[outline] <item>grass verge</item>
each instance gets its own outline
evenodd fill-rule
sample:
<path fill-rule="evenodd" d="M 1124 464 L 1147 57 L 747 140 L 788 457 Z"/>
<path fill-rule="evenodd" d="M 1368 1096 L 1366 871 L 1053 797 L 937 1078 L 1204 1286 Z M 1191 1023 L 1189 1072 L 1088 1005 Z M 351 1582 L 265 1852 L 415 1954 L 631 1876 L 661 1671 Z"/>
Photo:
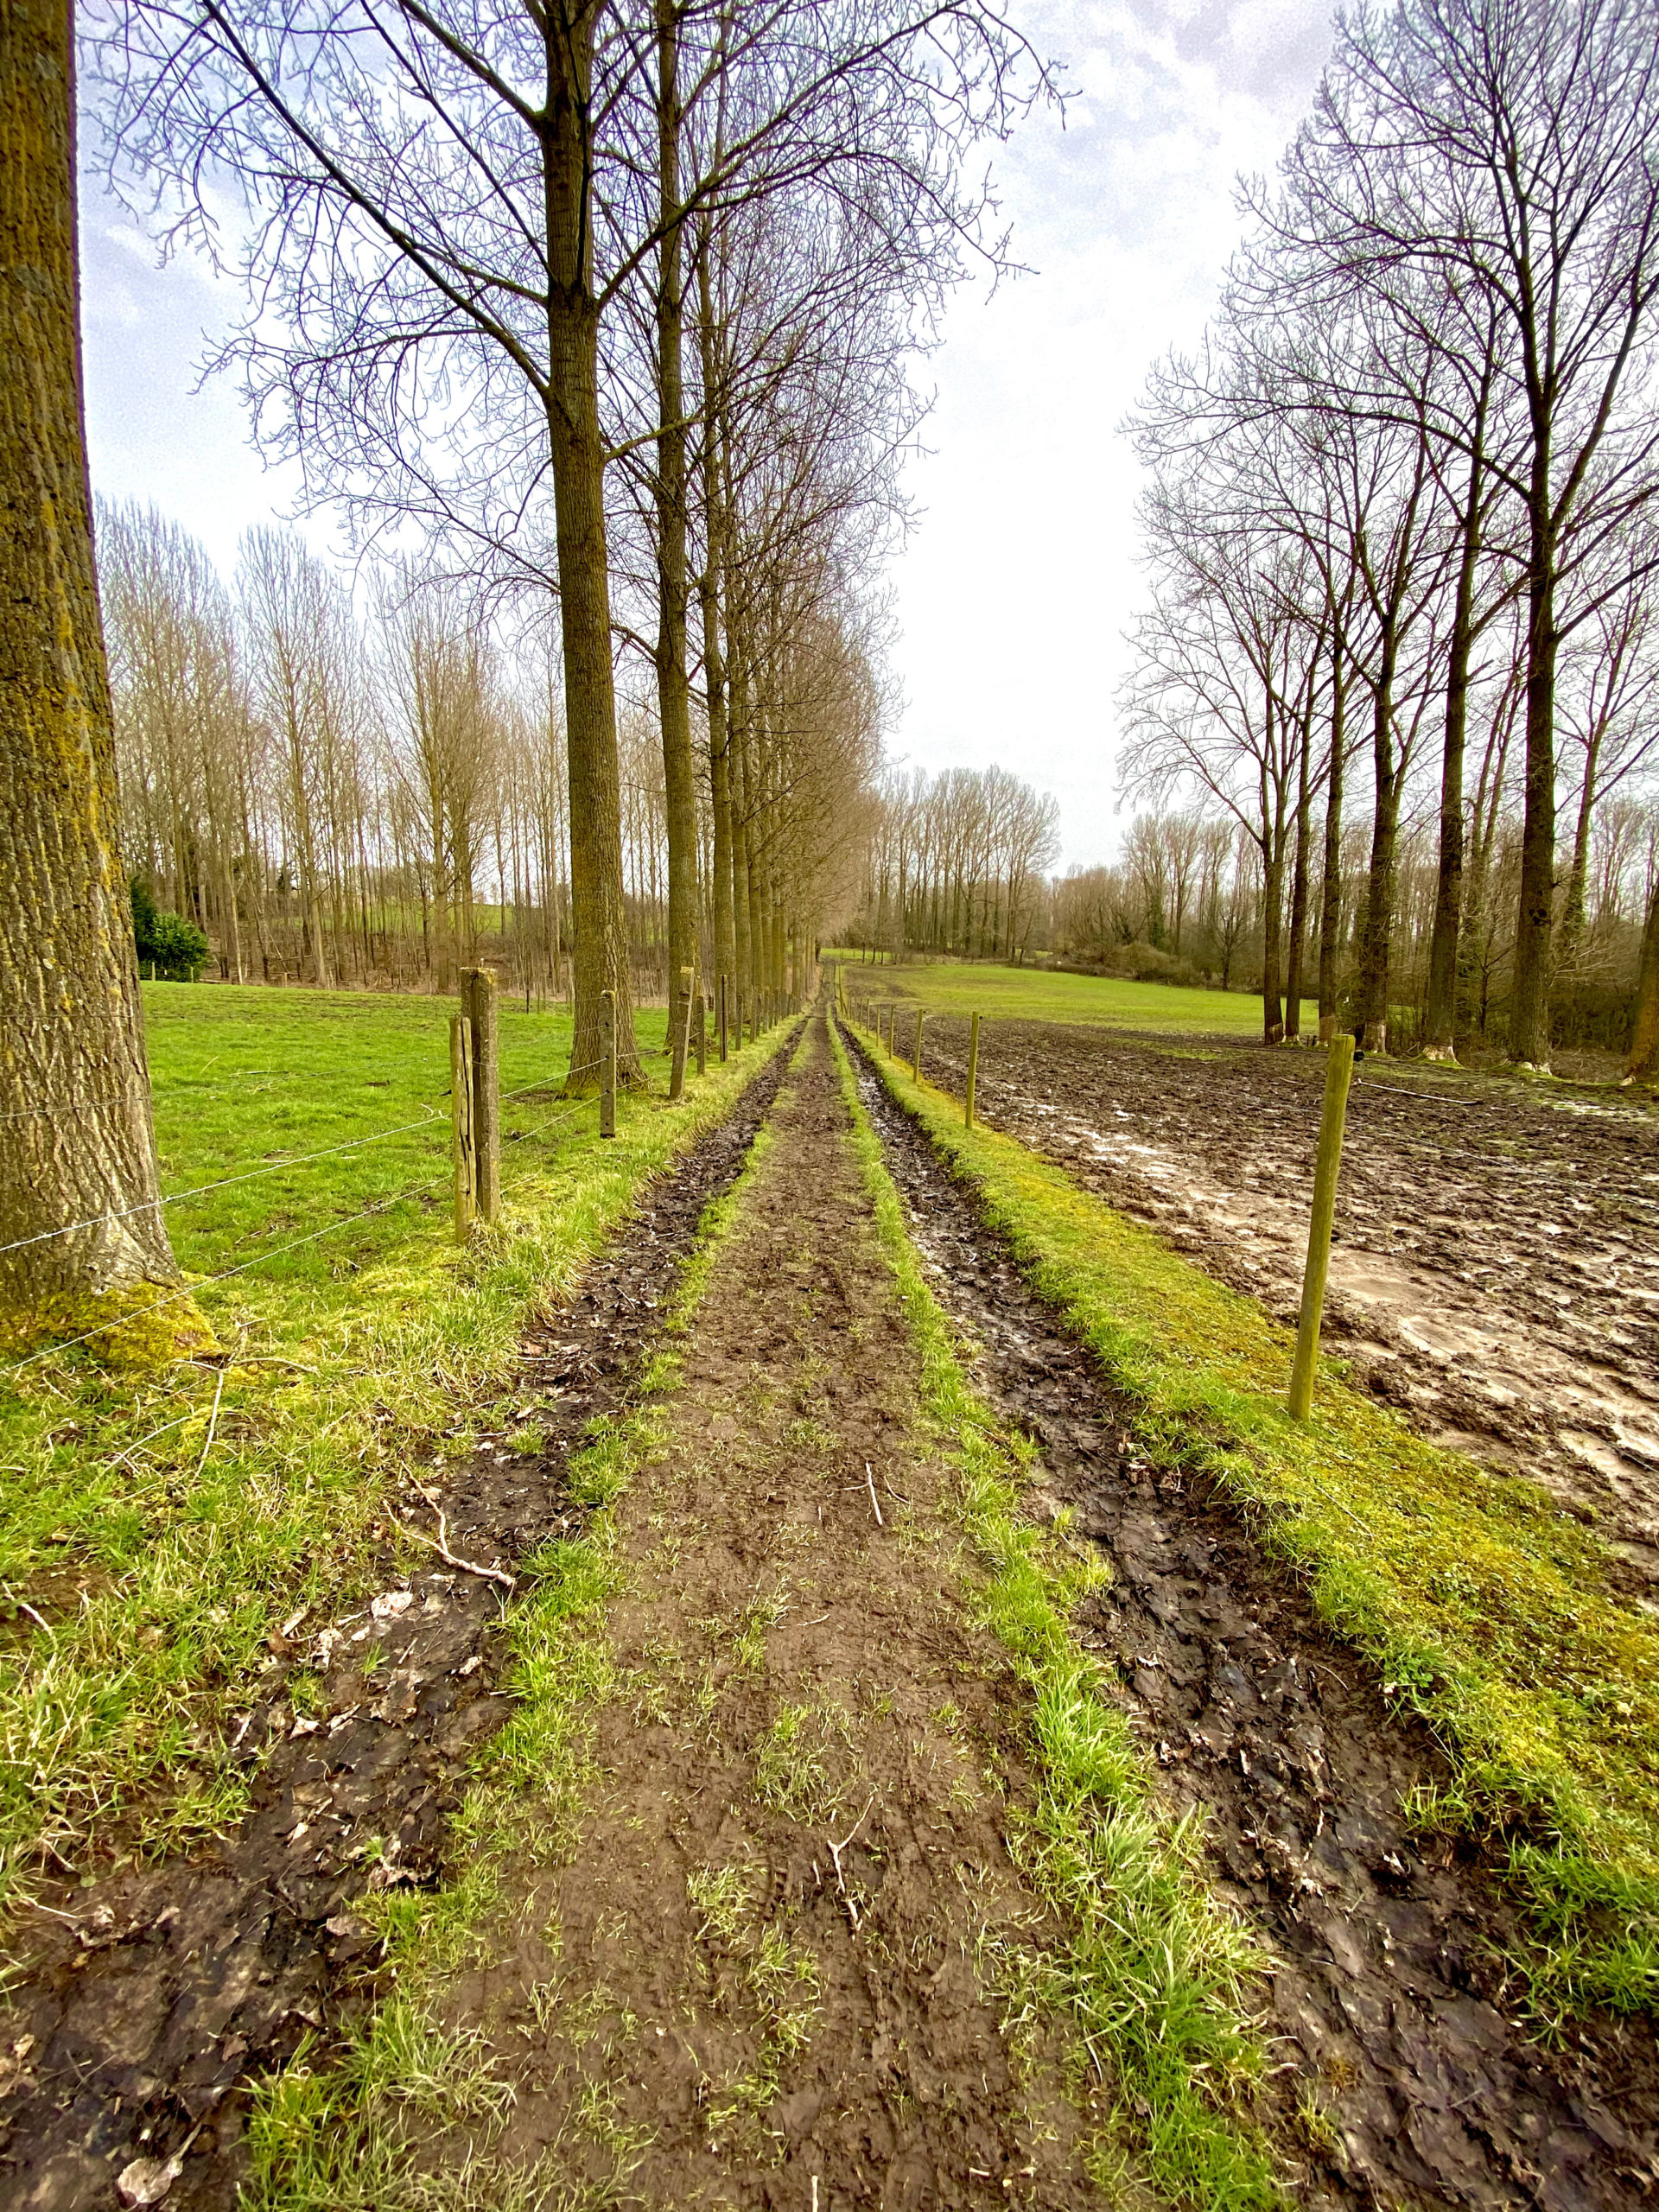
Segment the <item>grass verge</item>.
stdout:
<path fill-rule="evenodd" d="M 1283 1408 L 1294 1339 L 1253 1301 L 1218 1284 L 1009 1138 L 960 1122 L 961 1105 L 876 1052 L 880 1077 L 976 1193 L 988 1221 L 1007 1236 L 1034 1283 L 1098 1356 L 1147 1451 L 1163 1463 L 1198 1469 L 1256 1515 L 1262 1542 L 1304 1576 L 1321 1620 L 1370 1660 L 1389 1696 L 1429 1722 L 1452 1762 L 1449 1785 L 1421 1792 L 1411 1810 L 1422 1828 L 1484 1837 L 1529 1910 L 1535 1939 L 1516 1961 L 1539 2024 L 1596 2003 L 1621 2012 L 1659 2012 L 1659 1626 L 1608 1594 L 1599 1540 L 1530 1482 L 1491 1475 L 1469 1459 L 1430 1445 L 1325 1369 L 1310 1423 L 1294 1424 Z"/>
<path fill-rule="evenodd" d="M 591 2194 L 572 2190 L 559 2147 L 532 2169 L 512 2169 L 490 2154 L 513 2094 L 480 2029 L 454 2032 L 443 2024 L 446 1993 L 454 1979 L 512 1943 L 505 1904 L 516 1866 L 549 1866 L 570 1848 L 593 1770 L 591 1747 L 601 1707 L 617 1685 L 605 1630 L 608 1607 L 624 1585 L 613 1502 L 664 1450 L 666 1398 L 681 1381 L 683 1343 L 748 1182 L 772 1143 L 771 1125 L 762 1124 L 733 1189 L 709 1204 L 661 1322 L 661 1339 L 638 1380 L 632 1405 L 594 1421 L 567 1467 L 572 1496 L 592 1510 L 582 1537 L 550 1542 L 519 1567 L 519 1590 L 505 1613 L 511 1661 L 503 1687 L 516 1701 L 509 1723 L 478 1752 L 471 1785 L 452 1831 L 449 1876 L 436 1891 L 384 1895 L 365 1904 L 385 1942 L 381 2002 L 341 2050 L 326 2057 L 315 2045 L 257 2091 L 249 2138 L 254 2173 L 244 2196 L 247 2212 L 512 2212 L 622 2202 L 639 2148 L 622 2119 L 599 2103 L 585 2116 L 589 2135 L 613 2157 L 611 2181 Z"/>
<path fill-rule="evenodd" d="M 1236 2098 L 1261 2073 L 1264 2055 L 1245 2006 L 1249 1981 L 1264 1962 L 1246 1932 L 1207 1892 L 1201 1872 L 1202 1831 L 1195 1817 L 1171 1819 L 1146 1773 L 1125 1717 L 1099 1694 L 1100 1666 L 1078 1649 L 1067 1626 L 1071 1611 L 1098 1572 L 1098 1560 L 1020 1518 L 1019 1495 L 1032 1455 L 1006 1440 L 961 1365 L 951 1328 L 928 1286 L 904 1224 L 902 1209 L 838 1034 L 834 1038 L 859 1166 L 874 1209 L 876 1230 L 920 1358 L 922 1416 L 957 1476 L 960 1519 L 986 1570 L 977 1606 L 1030 1692 L 1042 1793 L 1013 1842 L 1026 1876 L 1058 1911 L 1066 1936 L 1047 1962 L 1048 1995 L 1068 2012 L 1091 2056 L 1116 2074 L 1121 2101 L 1113 2127 L 1141 2147 L 1153 2183 L 1167 2197 L 1213 2212 L 1249 2212 L 1283 2202 L 1268 2153 Z"/>
<path fill-rule="evenodd" d="M 559 1297 L 654 1174 L 725 1113 L 775 1046 L 775 1037 L 741 1052 L 671 1109 L 660 1095 L 620 1099 L 618 1139 L 601 1144 L 591 1106 L 571 1111 L 556 1096 L 569 1051 L 569 1017 L 503 1014 L 504 1211 L 464 1251 L 450 1241 L 448 1209 L 447 1007 L 438 1001 L 160 985 L 146 994 L 164 1189 L 221 1185 L 168 1211 L 181 1264 L 204 1279 L 251 1260 L 257 1267 L 196 1292 L 225 1357 L 128 1369 L 87 1344 L 0 1373 L 0 1916 L 16 1909 L 43 1867 L 75 1872 L 111 1847 L 156 1853 L 236 1817 L 245 1784 L 223 1753 L 225 1719 L 250 1696 L 273 1629 L 302 1606 L 336 1605 L 364 1583 L 390 1533 L 379 1505 L 389 1472 L 413 1458 L 465 1454 L 479 1427 L 503 1422 L 525 1317 Z"/>
<path fill-rule="evenodd" d="M 988 1018 L 1102 1026 L 1134 1031 L 1196 1033 L 1260 1040 L 1262 1021 L 1261 995 L 1113 977 L 1041 971 L 992 963 L 865 963 L 858 954 L 824 952 L 823 959 L 840 959 L 849 1001 L 869 992 L 883 1001 L 893 996 L 941 1014 L 966 1016 L 977 1010 Z M 1312 1014 L 1313 1001 L 1303 1001 L 1305 1012 Z"/>

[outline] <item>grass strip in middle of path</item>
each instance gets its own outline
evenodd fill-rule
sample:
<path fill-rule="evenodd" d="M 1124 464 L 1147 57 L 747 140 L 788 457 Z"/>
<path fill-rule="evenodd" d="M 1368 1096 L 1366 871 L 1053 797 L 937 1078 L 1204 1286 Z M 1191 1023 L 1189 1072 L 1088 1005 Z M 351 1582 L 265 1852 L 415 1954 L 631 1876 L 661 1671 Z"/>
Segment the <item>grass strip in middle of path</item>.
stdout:
<path fill-rule="evenodd" d="M 1246 2001 L 1249 1981 L 1266 1963 L 1248 1933 L 1208 1892 L 1200 1867 L 1204 1834 L 1198 1815 L 1173 1818 L 1161 1805 L 1123 1715 L 1099 1695 L 1100 1666 L 1077 1646 L 1068 1618 L 1098 1573 L 1098 1562 L 1020 1517 L 1018 1497 L 1034 1454 L 1002 1433 L 958 1359 L 953 1330 L 926 1282 L 839 1034 L 831 1028 L 856 1155 L 885 1255 L 921 1360 L 921 1412 L 958 1472 L 961 1520 L 987 1571 L 977 1604 L 1031 1694 L 1042 1795 L 1011 1845 L 1028 1878 L 1058 1910 L 1068 1937 L 1051 1956 L 1052 1996 L 1071 2017 L 1093 2058 L 1116 2073 L 1122 2100 L 1115 2126 L 1142 2145 L 1153 2182 L 1167 2196 L 1214 2212 L 1249 2212 L 1283 2202 L 1259 2133 L 1237 2106 L 1264 2062 Z"/>
<path fill-rule="evenodd" d="M 512 1659 L 501 1687 L 516 1702 L 511 1719 L 478 1752 L 472 1784 L 451 1831 L 450 1874 L 436 1891 L 381 1895 L 359 1907 L 377 1923 L 386 1945 L 380 2003 L 327 2063 L 312 2045 L 257 2092 L 250 2134 L 254 2171 L 245 2212 L 532 2212 L 574 2203 L 556 2151 L 526 2170 L 490 2154 L 513 2098 L 477 2027 L 451 2031 L 443 2018 L 457 1979 L 486 1966 L 511 1939 L 510 1876 L 514 1865 L 555 1856 L 573 1834 L 593 1773 L 592 1743 L 598 1714 L 614 1685 L 607 1612 L 624 1583 L 613 1505 L 664 1448 L 667 1400 L 680 1382 L 683 1344 L 747 1187 L 774 1141 L 771 1124 L 761 1124 L 733 1187 L 708 1205 L 660 1323 L 660 1340 L 633 1385 L 630 1406 L 595 1419 L 566 1468 L 572 1498 L 590 1510 L 582 1535 L 552 1541 L 518 1565 L 520 1589 L 505 1615 Z M 625 2202 L 634 2147 L 625 2120 L 606 2128 L 617 2170 L 605 2202 Z"/>
<path fill-rule="evenodd" d="M 1432 1445 L 1325 1368 L 1310 1423 L 1293 1423 L 1284 1404 L 1294 1338 L 1253 1300 L 1224 1287 L 1008 1136 L 962 1122 L 960 1103 L 898 1065 L 868 1039 L 880 1077 L 957 1173 L 974 1186 L 986 1219 L 1006 1236 L 1034 1283 L 1098 1357 L 1153 1458 L 1202 1471 L 1256 1516 L 1262 1543 L 1302 1573 L 1324 1623 L 1373 1662 L 1388 1694 L 1428 1721 L 1452 1758 L 1453 1780 L 1411 1807 L 1422 1827 L 1489 1835 L 1534 1919 L 1538 1938 L 1518 1961 L 1535 2018 L 1547 2025 L 1585 2004 L 1659 2013 L 1659 1625 L 1609 1592 L 1600 1541 L 1531 1481 L 1493 1475 L 1464 1455 Z"/>

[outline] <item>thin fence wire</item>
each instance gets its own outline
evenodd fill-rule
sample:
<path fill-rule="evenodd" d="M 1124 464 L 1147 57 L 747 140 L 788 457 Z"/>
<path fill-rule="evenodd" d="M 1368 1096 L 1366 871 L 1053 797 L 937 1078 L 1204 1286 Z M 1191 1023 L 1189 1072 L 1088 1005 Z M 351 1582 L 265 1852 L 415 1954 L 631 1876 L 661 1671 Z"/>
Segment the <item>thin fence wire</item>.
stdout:
<path fill-rule="evenodd" d="M 137 1312 L 115 1317 L 71 1339 L 56 1341 L 0 1369 L 0 1376 L 7 1376 L 74 1348 L 110 1330 L 142 1320 L 168 1305 L 311 1243 L 336 1230 L 387 1211 L 410 1198 L 423 1195 L 450 1181 L 448 1173 L 387 1197 L 255 1257 L 168 1294 Z M 442 1117 L 429 1111 L 417 1121 L 276 1162 L 162 1198 L 121 1209 L 0 1247 L 1 1255 L 85 1229 L 207 1195 L 212 1192 L 434 1125 Z M 594 1107 L 590 1098 L 567 1108 L 526 1130 L 510 1132 L 504 1141 L 523 1142 Z M 546 1077 L 500 1096 L 506 1101 L 545 1086 L 554 1077 Z M 602 1064 L 596 1061 L 563 1071 L 563 1082 L 593 1071 Z"/>
<path fill-rule="evenodd" d="M 442 1116 L 430 1111 L 418 1120 L 307 1154 L 295 1155 L 162 1198 L 111 1211 L 0 1246 L 0 1255 L 89 1228 L 197 1198 L 213 1192 L 346 1152 L 441 1122 Z"/>
<path fill-rule="evenodd" d="M 307 1153 L 293 1155 L 156 1199 L 108 1211 L 0 1246 L 0 1255 L 103 1224 L 193 1200 L 219 1190 L 432 1126 L 442 1117 L 435 1111 L 429 1111 L 417 1120 Z M 546 1086 L 555 1079 L 566 1082 L 600 1065 L 595 1062 L 565 1071 L 562 1077 L 546 1077 L 500 1096 L 505 1102 Z M 44 1108 L 21 1109 L 22 1115 L 54 1110 Z"/>
<path fill-rule="evenodd" d="M 412 1186 L 376 1202 L 355 1213 L 325 1224 L 320 1229 L 192 1284 L 185 1285 L 135 1313 L 119 1315 L 73 1338 L 58 1341 L 0 1369 L 0 1375 L 11 1375 L 45 1358 L 55 1357 L 111 1330 L 140 1321 L 162 1307 L 316 1241 L 327 1234 L 391 1209 L 395 1205 L 450 1183 L 448 1173 L 423 1184 Z"/>

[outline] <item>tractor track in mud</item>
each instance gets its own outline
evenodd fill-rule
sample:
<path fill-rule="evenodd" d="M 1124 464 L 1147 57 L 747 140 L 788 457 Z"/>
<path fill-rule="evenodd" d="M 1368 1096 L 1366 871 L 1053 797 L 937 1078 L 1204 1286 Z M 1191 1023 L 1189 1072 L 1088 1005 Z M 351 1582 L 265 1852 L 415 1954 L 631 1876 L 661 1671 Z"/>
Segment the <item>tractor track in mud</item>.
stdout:
<path fill-rule="evenodd" d="M 11 2212 L 92 2212 L 165 2202 L 169 2212 L 227 2212 L 243 2181 L 249 2083 L 289 2062 L 308 2035 L 330 2036 L 372 2000 L 378 1940 L 350 1908 L 368 1889 L 436 1880 L 449 1822 L 466 1789 L 470 1752 L 507 1719 L 501 1584 L 437 1560 L 407 1574 L 388 1548 L 385 1589 L 366 1609 L 337 1622 L 301 1615 L 273 1640 L 264 1680 L 235 1745 L 257 1772 L 250 1810 L 234 1834 L 162 1864 L 42 1888 L 0 2011 L 0 2197 Z M 442 1506 L 452 1552 L 478 1565 L 506 1565 L 582 1524 L 563 1480 L 564 1463 L 593 1420 L 625 1404 L 707 1204 L 733 1185 L 784 1076 L 795 1026 L 727 1117 L 644 1192 L 637 1208 L 587 1270 L 572 1300 L 526 1326 L 517 1416 L 543 1427 L 540 1452 L 521 1452 L 486 1437 L 474 1458 L 414 1478 L 391 1510 L 429 1536 Z M 302 1713 L 287 1684 L 298 1669 L 315 1684 Z"/>
<path fill-rule="evenodd" d="M 1518 1916 L 1475 1850 L 1414 1837 L 1399 1809 L 1412 1784 L 1446 1778 L 1446 1761 L 1427 1728 L 1391 1711 L 1358 1659 L 1321 1629 L 1303 1587 L 1265 1557 L 1238 1510 L 1182 1474 L 1153 1465 L 1134 1440 L 1128 1412 L 1088 1351 L 1031 1290 L 1012 1254 L 851 1039 L 861 1086 L 937 1296 L 977 1346 L 975 1378 L 994 1405 L 1038 1442 L 1052 1495 L 1111 1556 L 1116 1580 L 1078 1616 L 1078 1632 L 1115 1671 L 1120 1694 L 1176 1806 L 1204 1808 L 1217 1888 L 1262 1936 L 1274 1961 L 1264 1994 L 1268 2037 L 1303 2080 L 1317 2081 L 1333 2137 L 1303 2120 L 1299 2144 L 1313 2177 L 1300 2193 L 1312 2206 L 1548 2207 L 1548 2212 L 1616 2212 L 1650 2202 L 1659 2178 L 1659 2057 L 1648 2024 L 1595 2019 L 1547 2050 L 1517 2024 L 1500 1954 L 1521 1933 Z"/>

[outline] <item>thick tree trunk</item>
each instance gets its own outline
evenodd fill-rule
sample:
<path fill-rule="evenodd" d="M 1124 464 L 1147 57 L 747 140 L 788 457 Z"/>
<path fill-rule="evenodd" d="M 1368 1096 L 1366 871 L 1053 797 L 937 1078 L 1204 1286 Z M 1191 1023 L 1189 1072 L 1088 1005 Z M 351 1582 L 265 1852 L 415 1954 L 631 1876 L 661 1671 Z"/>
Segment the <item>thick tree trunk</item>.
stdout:
<path fill-rule="evenodd" d="M 1484 408 L 1478 423 L 1467 503 L 1462 520 L 1462 540 L 1447 665 L 1441 772 L 1436 900 L 1431 939 L 1424 1023 L 1424 1056 L 1430 1060 L 1454 1060 L 1459 934 L 1462 922 L 1465 831 L 1463 789 L 1475 572 L 1479 552 L 1480 432 L 1484 418 Z"/>
<path fill-rule="evenodd" d="M 1624 1079 L 1625 1083 L 1659 1084 L 1659 882 L 1657 879 L 1649 899 L 1644 931 L 1637 987 L 1631 1049 Z"/>
<path fill-rule="evenodd" d="M 1388 1050 L 1389 970 L 1401 778 L 1395 760 L 1392 716 L 1392 686 L 1395 667 L 1395 641 L 1391 632 L 1385 638 L 1374 703 L 1373 746 L 1375 779 L 1375 814 L 1360 966 L 1357 1033 L 1366 1050 L 1384 1056 Z"/>
<path fill-rule="evenodd" d="M 734 957 L 733 988 L 748 1004 L 753 990 L 749 887 L 749 824 L 747 806 L 745 733 L 748 717 L 747 664 L 741 652 L 734 656 L 731 685 L 731 717 L 728 724 L 728 749 L 731 791 L 732 832 L 732 895 L 734 923 Z"/>
<path fill-rule="evenodd" d="M 702 629 L 704 679 L 710 767 L 712 916 L 715 975 L 735 980 L 736 956 L 732 895 L 732 813 L 726 668 L 721 638 L 721 585 L 725 542 L 718 411 L 709 401 L 717 386 L 717 361 L 709 257 L 713 246 L 706 238 L 698 261 L 700 365 L 704 403 L 711 410 L 704 429 L 703 486 L 705 561 L 699 587 Z"/>
<path fill-rule="evenodd" d="M 1333 645 L 1333 683 L 1330 757 L 1324 825 L 1319 932 L 1319 1037 L 1321 1044 L 1328 1045 L 1337 1034 L 1338 1016 L 1338 979 L 1341 912 L 1341 828 L 1345 757 L 1345 678 L 1340 636 Z"/>
<path fill-rule="evenodd" d="M 16 1248 L 0 1255 L 0 1310 L 13 1325 L 56 1304 L 72 1322 L 80 1302 L 179 1278 L 162 1216 L 128 893 L 122 861 L 111 700 L 94 573 L 80 384 L 71 23 L 69 0 L 10 0 L 0 12 L 0 762 L 5 785 L 0 836 L 0 1241 Z"/>
<path fill-rule="evenodd" d="M 1554 682 L 1558 639 L 1554 619 L 1555 550 L 1548 508 L 1548 449 L 1545 442 L 1535 459 L 1530 524 L 1524 804 L 1508 1057 L 1513 1063 L 1548 1069 L 1549 1052 L 1548 1007 L 1555 861 L 1555 767 L 1554 741 Z"/>
<path fill-rule="evenodd" d="M 1598 791 L 1599 756 L 1605 725 L 1593 732 L 1586 749 L 1584 779 L 1580 795 L 1572 857 L 1563 902 L 1552 982 L 1571 981 L 1586 932 L 1589 846 Z"/>
<path fill-rule="evenodd" d="M 1282 1042 L 1284 1033 L 1281 994 L 1282 958 L 1283 905 L 1283 838 L 1270 834 L 1264 856 L 1264 955 L 1262 991 L 1264 1041 L 1272 1046 Z"/>
<path fill-rule="evenodd" d="M 659 429 L 658 443 L 658 629 L 657 665 L 660 729 L 664 758 L 668 878 L 668 962 L 676 1095 L 683 1075 L 684 1014 L 678 995 L 683 974 L 697 968 L 697 843 L 687 659 L 687 452 L 683 384 L 683 290 L 679 164 L 682 118 L 677 78 L 677 21 L 674 0 L 658 0 L 659 219 L 665 231 L 660 253 L 657 306 Z"/>
<path fill-rule="evenodd" d="M 621 857 L 621 830 L 597 368 L 598 313 L 591 282 L 591 161 L 587 139 L 594 16 L 581 0 L 563 0 L 548 22 L 549 90 L 544 142 L 549 272 L 549 432 L 553 467 L 569 769 L 574 981 L 573 1091 L 597 1089 L 601 993 L 613 990 L 618 1078 L 634 1089 L 645 1084 L 634 1042 Z"/>
<path fill-rule="evenodd" d="M 1284 1034 L 1287 1042 L 1300 1038 L 1300 1010 L 1305 960 L 1311 831 L 1310 767 L 1312 705 L 1302 717 L 1298 774 L 1298 793 L 1288 947 L 1286 974 L 1286 1013 Z"/>

